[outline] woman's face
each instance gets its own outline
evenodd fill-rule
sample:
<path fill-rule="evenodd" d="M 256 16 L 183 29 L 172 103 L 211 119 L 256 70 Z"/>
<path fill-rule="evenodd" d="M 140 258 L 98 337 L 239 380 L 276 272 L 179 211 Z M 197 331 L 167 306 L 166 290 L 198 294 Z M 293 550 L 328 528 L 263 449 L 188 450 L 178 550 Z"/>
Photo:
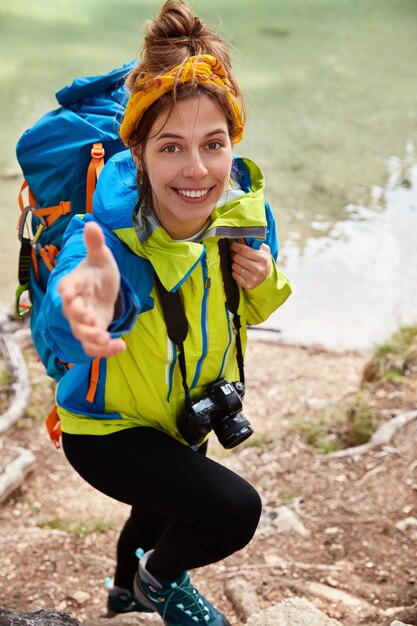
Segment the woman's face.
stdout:
<path fill-rule="evenodd" d="M 227 187 L 232 165 L 232 144 L 229 134 L 226 116 L 209 96 L 204 95 L 179 101 L 171 111 L 162 112 L 152 126 L 142 157 L 143 163 L 151 185 L 154 211 L 162 226 L 173 239 L 186 239 L 199 232 L 205 225 L 215 205 Z M 140 158 L 138 152 L 134 150 L 134 157 L 138 162 Z"/>

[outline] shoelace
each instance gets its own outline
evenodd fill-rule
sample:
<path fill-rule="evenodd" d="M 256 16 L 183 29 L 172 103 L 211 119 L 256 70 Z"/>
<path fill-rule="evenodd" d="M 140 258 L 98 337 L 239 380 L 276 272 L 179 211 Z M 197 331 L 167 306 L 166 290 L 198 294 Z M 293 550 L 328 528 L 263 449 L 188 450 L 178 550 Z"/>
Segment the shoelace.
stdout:
<path fill-rule="evenodd" d="M 174 602 L 177 608 L 182 610 L 198 623 L 199 622 L 206 623 L 209 612 L 209 610 L 202 601 L 197 591 L 190 582 L 190 578 L 186 580 L 178 586 L 175 582 L 168 590 L 158 590 L 158 595 L 166 600 L 163 614 L 164 619 L 170 604 Z"/>

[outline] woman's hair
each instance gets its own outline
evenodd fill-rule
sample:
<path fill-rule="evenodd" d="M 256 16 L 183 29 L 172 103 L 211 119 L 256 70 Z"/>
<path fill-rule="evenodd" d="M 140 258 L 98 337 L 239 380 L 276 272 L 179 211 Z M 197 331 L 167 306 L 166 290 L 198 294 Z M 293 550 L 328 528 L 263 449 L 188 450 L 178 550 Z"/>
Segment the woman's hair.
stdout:
<path fill-rule="evenodd" d="M 151 78 L 163 75 L 178 66 L 180 68 L 192 57 L 209 54 L 221 62 L 226 72 L 227 82 L 240 106 L 243 120 L 245 119 L 245 105 L 242 91 L 232 73 L 230 53 L 223 39 L 194 14 L 188 4 L 183 0 L 166 0 L 155 20 L 148 21 L 145 25 L 145 36 L 139 63 L 127 76 L 126 85 L 131 94 L 135 94 L 137 81 L 145 76 Z M 235 134 L 235 119 L 226 91 L 214 85 L 200 83 L 197 79 L 182 83 L 178 82 L 172 90 L 163 95 L 143 114 L 137 127 L 129 139 L 129 146 L 142 148 L 156 119 L 163 111 L 171 109 L 176 101 L 204 94 L 212 98 L 226 116 L 231 139 Z M 147 195 L 147 174 L 138 170 L 139 196 Z"/>

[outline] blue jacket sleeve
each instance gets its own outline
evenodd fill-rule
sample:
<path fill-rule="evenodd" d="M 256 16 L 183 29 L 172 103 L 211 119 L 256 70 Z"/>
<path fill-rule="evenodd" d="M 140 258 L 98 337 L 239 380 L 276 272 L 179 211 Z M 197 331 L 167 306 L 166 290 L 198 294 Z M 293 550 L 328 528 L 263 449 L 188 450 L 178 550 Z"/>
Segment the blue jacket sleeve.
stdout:
<path fill-rule="evenodd" d="M 275 261 L 277 261 L 279 248 L 278 239 L 276 228 L 275 219 L 269 204 L 265 199 L 265 213 L 267 222 L 266 235 L 264 241 L 253 238 L 246 238 L 246 243 L 250 246 L 254 248 L 259 249 L 262 244 L 265 243 L 270 247 L 271 254 Z"/>
<path fill-rule="evenodd" d="M 85 257 L 86 251 L 83 239 L 83 231 L 86 222 L 91 220 L 96 221 L 92 215 L 76 216 L 72 219 L 65 233 L 63 246 L 58 258 L 58 262 L 51 274 L 48 283 L 47 292 L 43 300 L 40 310 L 37 325 L 47 344 L 55 355 L 63 361 L 73 363 L 80 363 L 89 361 L 93 358 L 85 355 L 80 342 L 73 337 L 69 324 L 62 312 L 62 304 L 60 295 L 58 291 L 58 283 L 64 276 L 72 271 Z M 102 226 L 106 242 L 118 264 L 121 275 L 121 308 L 119 317 L 110 324 L 109 330 L 113 336 L 118 336 L 129 331 L 136 320 L 138 313 L 146 302 L 141 303 L 138 296 L 132 288 L 124 274 L 124 257 L 123 244 L 108 230 Z"/>

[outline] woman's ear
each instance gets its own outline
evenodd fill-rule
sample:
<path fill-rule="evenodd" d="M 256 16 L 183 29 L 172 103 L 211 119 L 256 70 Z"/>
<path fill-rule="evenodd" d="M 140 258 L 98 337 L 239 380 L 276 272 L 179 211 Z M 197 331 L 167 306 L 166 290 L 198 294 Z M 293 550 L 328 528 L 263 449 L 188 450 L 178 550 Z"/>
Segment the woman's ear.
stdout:
<path fill-rule="evenodd" d="M 137 168 L 142 170 L 143 168 L 142 152 L 140 146 L 136 146 L 131 148 L 131 152 L 132 158 Z"/>

